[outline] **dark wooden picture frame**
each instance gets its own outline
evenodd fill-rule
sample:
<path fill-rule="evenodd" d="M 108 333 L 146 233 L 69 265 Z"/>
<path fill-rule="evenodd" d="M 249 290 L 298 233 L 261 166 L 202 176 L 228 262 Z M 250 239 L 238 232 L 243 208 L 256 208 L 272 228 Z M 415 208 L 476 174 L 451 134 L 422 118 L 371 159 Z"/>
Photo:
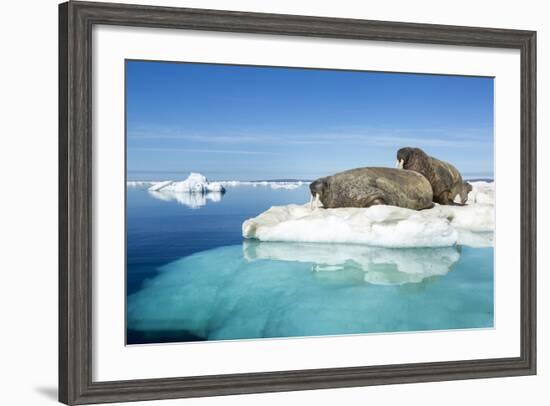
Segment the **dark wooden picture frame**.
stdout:
<path fill-rule="evenodd" d="M 81 404 L 269 392 L 493 377 L 531 375 L 536 373 L 536 32 L 527 31 L 299 16 L 83 2 L 70 2 L 59 5 L 59 401 L 68 404 Z M 96 24 L 317 37 L 518 49 L 521 55 L 521 339 L 521 352 L 518 358 L 508 358 L 323 369 L 121 381 L 96 382 L 92 380 L 92 191 L 92 27 Z"/>

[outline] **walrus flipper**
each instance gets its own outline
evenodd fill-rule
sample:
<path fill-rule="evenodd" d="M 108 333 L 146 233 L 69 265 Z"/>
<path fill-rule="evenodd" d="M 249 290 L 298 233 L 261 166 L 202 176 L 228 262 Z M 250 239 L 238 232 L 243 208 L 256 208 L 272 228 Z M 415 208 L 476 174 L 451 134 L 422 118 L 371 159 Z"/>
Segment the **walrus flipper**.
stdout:
<path fill-rule="evenodd" d="M 426 210 L 431 209 L 435 207 L 435 205 L 432 201 L 429 206 L 419 209 L 420 210 Z"/>
<path fill-rule="evenodd" d="M 376 197 L 371 203 L 369 207 L 375 205 L 384 205 L 386 204 L 384 199 L 381 197 Z"/>

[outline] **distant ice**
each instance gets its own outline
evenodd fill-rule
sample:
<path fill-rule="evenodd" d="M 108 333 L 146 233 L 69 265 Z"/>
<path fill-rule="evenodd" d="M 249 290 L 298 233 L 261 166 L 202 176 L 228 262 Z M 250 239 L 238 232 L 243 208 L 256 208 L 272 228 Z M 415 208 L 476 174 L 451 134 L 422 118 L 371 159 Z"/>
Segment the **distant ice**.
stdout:
<path fill-rule="evenodd" d="M 245 186 L 254 187 L 268 187 L 274 189 L 282 189 L 293 190 L 309 184 L 309 181 L 295 180 L 279 180 L 249 181 L 227 180 L 212 182 L 208 182 L 205 176 L 197 173 L 191 173 L 190 177 L 182 182 L 176 182 L 171 180 L 165 181 L 127 181 L 127 187 L 138 188 L 148 188 L 152 191 L 167 190 L 191 192 L 202 191 L 200 185 L 207 184 L 206 191 L 216 191 L 223 192 L 224 188 Z"/>
<path fill-rule="evenodd" d="M 228 181 L 220 181 L 219 183 L 226 187 L 232 187 L 247 186 L 258 187 L 262 186 L 265 187 L 269 187 L 273 189 L 287 189 L 289 190 L 296 189 L 305 185 L 309 185 L 309 182 L 297 180 L 298 181 L 279 181 L 275 180 L 267 181 L 244 181 L 230 180 Z"/>
<path fill-rule="evenodd" d="M 381 247 L 448 247 L 457 244 L 471 245 L 477 247 L 492 246 L 494 225 L 494 184 L 487 182 L 473 182 L 467 206 L 443 206 L 437 205 L 431 209 L 418 211 L 391 206 L 382 205 L 365 208 L 311 209 L 309 204 L 299 205 L 274 206 L 254 218 L 246 220 L 242 226 L 242 233 L 245 238 L 266 241 L 362 244 Z"/>
<path fill-rule="evenodd" d="M 127 181 L 126 184 L 127 187 L 134 188 L 148 188 L 157 182 L 149 181 Z"/>

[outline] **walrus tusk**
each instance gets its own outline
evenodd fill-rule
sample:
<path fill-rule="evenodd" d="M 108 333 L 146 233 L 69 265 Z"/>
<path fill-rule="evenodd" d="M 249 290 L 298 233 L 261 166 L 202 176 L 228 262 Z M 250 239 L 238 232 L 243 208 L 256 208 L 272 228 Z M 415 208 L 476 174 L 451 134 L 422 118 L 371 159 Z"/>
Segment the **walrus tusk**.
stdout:
<path fill-rule="evenodd" d="M 313 210 L 313 195 L 310 195 L 310 203 L 309 201 L 310 206 L 310 210 Z"/>
<path fill-rule="evenodd" d="M 403 159 L 396 161 L 396 168 L 401 169 L 403 169 L 404 161 Z"/>
<path fill-rule="evenodd" d="M 320 201 L 319 195 L 320 194 L 316 193 L 314 201 L 314 207 L 316 210 L 319 206 L 319 199 Z"/>
<path fill-rule="evenodd" d="M 399 168 L 400 164 L 399 160 L 396 160 L 394 167 L 397 168 Z"/>

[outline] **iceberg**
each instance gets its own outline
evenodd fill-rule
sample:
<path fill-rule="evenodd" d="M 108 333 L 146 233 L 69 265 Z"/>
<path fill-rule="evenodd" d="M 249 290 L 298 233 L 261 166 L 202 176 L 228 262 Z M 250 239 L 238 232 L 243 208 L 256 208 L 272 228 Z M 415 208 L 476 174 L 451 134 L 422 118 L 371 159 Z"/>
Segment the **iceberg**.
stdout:
<path fill-rule="evenodd" d="M 225 188 L 218 182 L 209 182 L 204 175 L 197 173 L 192 173 L 183 181 L 171 181 L 149 182 L 148 193 L 154 198 L 165 201 L 173 201 L 191 208 L 199 208 L 205 206 L 208 201 L 215 202 L 221 201 L 222 196 L 225 192 Z M 128 186 L 141 186 L 146 182 L 135 182 L 131 184 L 127 183 Z"/>
<path fill-rule="evenodd" d="M 470 193 L 468 203 L 463 206 L 446 206 L 436 205 L 431 209 L 417 211 L 393 206 L 381 205 L 363 208 L 312 209 L 309 204 L 299 205 L 274 206 L 254 218 L 248 219 L 242 224 L 242 234 L 244 238 L 265 241 L 361 244 L 388 248 L 449 247 L 458 244 L 464 244 L 479 247 L 493 246 L 494 214 L 494 184 L 487 182 L 472 182 L 473 189 Z"/>
<path fill-rule="evenodd" d="M 148 190 L 155 192 L 198 193 L 207 193 L 212 192 L 225 193 L 225 188 L 218 182 L 209 182 L 205 176 L 201 174 L 192 172 L 185 181 L 166 181 L 154 183 Z"/>

